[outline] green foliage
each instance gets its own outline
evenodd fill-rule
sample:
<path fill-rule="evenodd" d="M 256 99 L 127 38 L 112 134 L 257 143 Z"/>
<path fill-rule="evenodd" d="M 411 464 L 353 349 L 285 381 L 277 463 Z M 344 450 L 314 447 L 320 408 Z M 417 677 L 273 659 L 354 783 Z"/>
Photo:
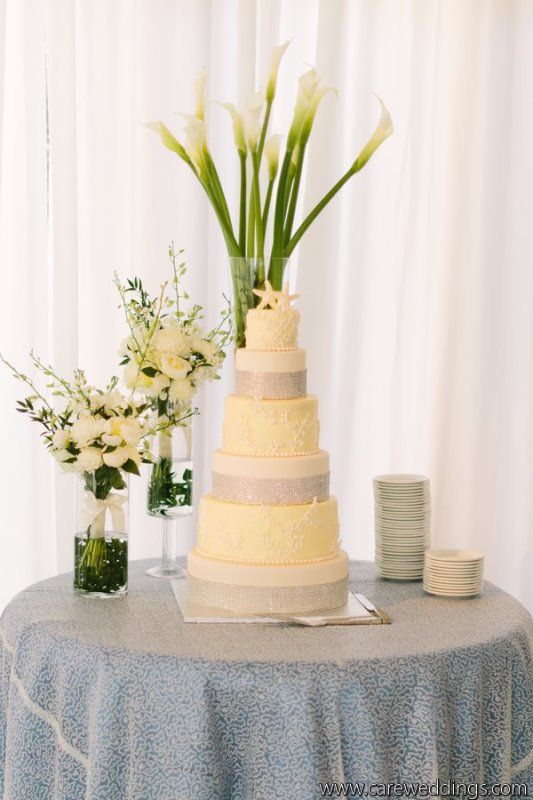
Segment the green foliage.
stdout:
<path fill-rule="evenodd" d="M 178 507 L 192 506 L 192 470 L 188 468 L 184 470 L 182 480 L 177 482 L 171 459 L 162 458 L 153 466 L 148 489 L 147 505 L 149 513 L 162 516 L 166 516 Z"/>

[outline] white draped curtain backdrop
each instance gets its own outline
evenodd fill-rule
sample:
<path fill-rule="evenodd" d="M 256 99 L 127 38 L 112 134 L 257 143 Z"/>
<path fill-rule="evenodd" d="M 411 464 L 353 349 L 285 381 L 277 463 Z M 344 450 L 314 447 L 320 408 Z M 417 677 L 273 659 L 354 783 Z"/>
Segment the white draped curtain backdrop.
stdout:
<path fill-rule="evenodd" d="M 384 98 L 394 118 L 395 134 L 323 214 L 297 252 L 302 344 L 309 352 L 309 387 L 319 396 L 322 446 L 331 451 L 333 488 L 339 498 L 343 544 L 353 558 L 373 558 L 372 475 L 393 471 L 427 473 L 432 479 L 434 544 L 481 548 L 486 554 L 486 574 L 533 609 L 533 147 L 533 4 L 528 0 L 203 0 L 2 0 L 0 7 L 0 347 L 5 356 L 26 369 L 31 346 L 63 372 L 82 364 L 93 382 L 102 382 L 117 369 L 117 346 L 125 332 L 112 282 L 113 272 L 141 276 L 154 290 L 168 273 L 167 246 L 171 240 L 187 251 L 189 292 L 214 321 L 229 283 L 225 252 L 213 214 L 192 175 L 141 123 L 161 118 L 175 130 L 182 124 L 175 113 L 193 108 L 192 80 L 205 65 L 210 99 L 242 102 L 266 76 L 272 46 L 293 38 L 281 70 L 274 130 L 287 130 L 299 76 L 312 63 L 339 96 L 328 95 L 318 113 L 301 205 L 308 209 L 349 166 L 380 115 L 374 92 Z M 61 474 L 40 444 L 34 426 L 12 410 L 21 390 L 4 369 L 0 374 L 2 413 L 0 474 L 0 606 L 26 584 L 72 566 L 72 478 Z M 220 443 L 223 398 L 233 385 L 230 358 L 221 381 L 205 388 L 195 432 L 196 497 L 209 486 L 209 452 Z M 214 103 L 208 106 L 208 135 L 228 193 L 236 201 L 238 166 L 227 113 Z M 132 557 L 158 554 L 160 529 L 144 514 L 142 481 L 134 490 L 131 521 Z M 182 533 L 183 551 L 194 541 L 194 520 Z"/>

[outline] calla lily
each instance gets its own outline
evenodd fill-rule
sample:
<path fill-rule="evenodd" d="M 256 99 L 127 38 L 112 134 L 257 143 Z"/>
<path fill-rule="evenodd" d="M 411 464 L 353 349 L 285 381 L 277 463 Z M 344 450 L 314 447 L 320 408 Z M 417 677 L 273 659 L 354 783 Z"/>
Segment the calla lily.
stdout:
<path fill-rule="evenodd" d="M 184 147 L 173 135 L 163 122 L 159 121 L 155 121 L 147 124 L 145 126 L 159 135 L 164 146 L 176 153 L 185 161 L 190 164 L 191 162 L 189 157 Z"/>
<path fill-rule="evenodd" d="M 266 101 L 271 104 L 275 97 L 278 73 L 281 60 L 290 43 L 290 39 L 287 42 L 274 48 L 272 56 L 271 66 L 269 72 L 266 90 Z"/>
<path fill-rule="evenodd" d="M 186 148 L 187 154 L 200 172 L 205 168 L 205 155 L 207 151 L 207 146 L 206 127 L 204 122 L 194 115 L 181 114 L 186 119 L 187 124 L 184 130 L 186 141 Z"/>
<path fill-rule="evenodd" d="M 199 120 L 204 121 L 205 119 L 205 99 L 204 101 L 205 88 L 207 77 L 206 69 L 203 68 L 194 83 L 194 89 L 196 101 L 195 110 L 195 115 Z"/>
<path fill-rule="evenodd" d="M 308 110 L 303 121 L 301 131 L 301 137 L 305 142 L 309 138 L 319 104 L 327 93 L 331 91 L 337 94 L 336 90 L 332 87 L 316 85 L 317 86 L 312 96 L 309 101 Z"/>
<path fill-rule="evenodd" d="M 293 149 L 300 134 L 302 126 L 309 111 L 313 97 L 319 86 L 320 81 L 318 74 L 315 69 L 311 69 L 299 78 L 299 88 L 296 103 L 294 109 L 293 119 L 288 137 L 288 149 Z"/>
<path fill-rule="evenodd" d="M 364 167 L 374 153 L 379 147 L 394 131 L 391 115 L 382 100 L 378 97 L 381 107 L 381 116 L 375 131 L 358 156 L 351 169 L 357 172 Z"/>
<path fill-rule="evenodd" d="M 230 113 L 233 121 L 233 129 L 235 144 L 238 151 L 246 156 L 247 150 L 244 122 L 243 116 L 232 103 L 225 103 L 221 106 Z"/>
<path fill-rule="evenodd" d="M 272 134 L 266 141 L 264 151 L 267 163 L 269 180 L 273 181 L 277 175 L 279 160 L 279 155 L 282 136 L 279 134 Z"/>
<path fill-rule="evenodd" d="M 248 100 L 246 104 L 245 115 L 245 121 L 246 135 L 248 146 L 251 152 L 256 152 L 261 132 L 261 125 L 260 120 L 264 104 L 264 95 L 260 92 L 255 92 Z"/>

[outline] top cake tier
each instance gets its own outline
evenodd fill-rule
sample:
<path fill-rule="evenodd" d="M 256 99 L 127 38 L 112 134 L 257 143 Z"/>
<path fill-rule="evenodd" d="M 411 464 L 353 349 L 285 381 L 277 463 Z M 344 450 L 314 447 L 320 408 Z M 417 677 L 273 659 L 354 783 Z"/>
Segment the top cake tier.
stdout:
<path fill-rule="evenodd" d="M 298 349 L 298 326 L 300 318 L 300 313 L 291 307 L 291 302 L 300 295 L 290 295 L 288 282 L 284 286 L 283 291 L 275 291 L 267 279 L 263 289 L 254 289 L 253 291 L 260 299 L 259 305 L 255 308 L 248 311 L 246 321 L 246 349 L 257 351 L 290 351 Z"/>
<path fill-rule="evenodd" d="M 257 351 L 292 351 L 298 349 L 298 327 L 300 316 L 298 311 L 290 307 L 284 308 L 266 309 L 257 308 L 248 310 L 246 324 L 246 349 Z"/>

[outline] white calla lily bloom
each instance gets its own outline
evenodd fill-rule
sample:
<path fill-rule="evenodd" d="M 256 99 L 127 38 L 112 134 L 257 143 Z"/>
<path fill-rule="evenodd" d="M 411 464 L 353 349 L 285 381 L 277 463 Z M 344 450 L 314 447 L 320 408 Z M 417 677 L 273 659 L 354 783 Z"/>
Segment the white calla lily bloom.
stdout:
<path fill-rule="evenodd" d="M 274 180 L 278 171 L 279 157 L 282 135 L 280 134 L 273 134 L 266 140 L 264 150 L 268 171 L 269 179 Z"/>
<path fill-rule="evenodd" d="M 187 124 L 184 130 L 186 141 L 186 150 L 189 157 L 200 173 L 205 168 L 205 154 L 207 151 L 207 140 L 206 127 L 203 121 L 192 115 L 181 114 L 186 120 Z"/>
<path fill-rule="evenodd" d="M 194 89 L 196 102 L 195 107 L 195 115 L 198 120 L 205 121 L 205 88 L 207 77 L 207 73 L 205 67 L 204 67 L 199 74 L 197 78 L 194 82 Z"/>
<path fill-rule="evenodd" d="M 379 96 L 376 96 L 381 106 L 381 115 L 378 124 L 371 137 L 359 154 L 352 168 L 353 170 L 358 171 L 366 164 L 373 154 L 378 148 L 394 131 L 392 120 L 390 113 Z"/>
<path fill-rule="evenodd" d="M 266 98 L 267 102 L 271 103 L 275 96 L 278 74 L 280 63 L 290 43 L 290 39 L 284 43 L 278 46 L 273 49 L 272 59 L 266 89 Z"/>
<path fill-rule="evenodd" d="M 245 115 L 244 113 L 247 144 L 251 152 L 256 152 L 261 132 L 261 117 L 264 105 L 265 99 L 262 92 L 255 92 L 248 100 L 246 104 Z"/>
<path fill-rule="evenodd" d="M 232 118 L 233 124 L 233 129 L 235 144 L 238 151 L 246 155 L 247 151 L 244 117 L 233 104 L 228 102 L 220 105 L 229 112 Z"/>

